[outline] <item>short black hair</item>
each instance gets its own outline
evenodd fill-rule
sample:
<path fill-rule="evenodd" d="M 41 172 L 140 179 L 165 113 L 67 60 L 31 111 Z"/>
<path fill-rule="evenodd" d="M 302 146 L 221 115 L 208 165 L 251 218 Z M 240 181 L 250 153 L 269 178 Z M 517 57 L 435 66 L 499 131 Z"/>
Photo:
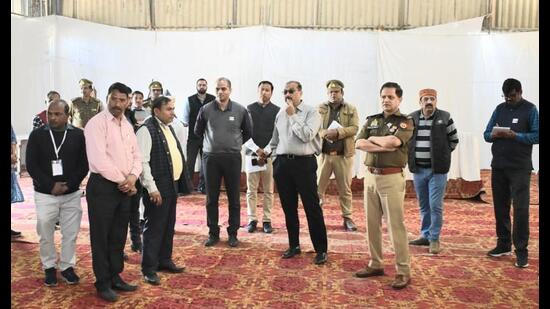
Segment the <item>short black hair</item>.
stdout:
<path fill-rule="evenodd" d="M 55 95 L 61 96 L 60 95 L 57 91 L 53 90 L 52 90 L 47 93 L 47 97 L 49 100 L 50 96 Z"/>
<path fill-rule="evenodd" d="M 132 95 L 134 95 L 138 94 L 142 96 L 143 98 L 144 94 L 140 91 L 137 90 L 133 92 Z"/>
<path fill-rule="evenodd" d="M 130 88 L 124 84 L 119 82 L 114 82 L 108 89 L 108 95 L 110 95 L 114 90 L 118 90 L 119 92 L 124 93 L 127 95 L 128 95 L 132 92 Z"/>
<path fill-rule="evenodd" d="M 403 93 L 403 91 L 401 87 L 398 83 L 392 82 L 385 82 L 380 89 L 380 94 L 383 88 L 395 88 L 395 92 L 398 98 L 401 98 Z"/>
<path fill-rule="evenodd" d="M 301 83 L 297 81 L 292 80 L 285 83 L 287 84 L 284 85 L 288 85 L 292 83 L 298 84 L 297 85 L 297 89 L 300 91 L 302 91 L 302 87 Z"/>
<path fill-rule="evenodd" d="M 258 87 L 259 87 L 263 84 L 268 84 L 271 88 L 272 93 L 274 89 L 274 88 L 273 84 L 269 81 L 266 80 L 259 82 Z"/>
<path fill-rule="evenodd" d="M 62 105 L 64 109 L 64 113 L 67 115 L 69 114 L 70 108 L 69 104 L 64 100 L 62 99 L 57 99 L 59 100 L 54 100 L 49 103 L 48 106 L 48 111 L 50 107 L 50 106 L 55 105 Z"/>
<path fill-rule="evenodd" d="M 207 79 L 202 78 L 198 78 L 200 79 L 197 79 L 196 83 L 197 85 L 199 81 L 206 81 L 204 82 L 209 83 L 205 80 Z"/>
<path fill-rule="evenodd" d="M 167 104 L 171 101 L 171 98 L 165 96 L 161 96 L 153 100 L 152 105 L 151 114 L 154 115 L 154 109 L 161 109 L 161 107 Z"/>
<path fill-rule="evenodd" d="M 225 77 L 221 77 L 216 80 L 216 84 L 221 81 L 225 81 L 228 85 L 228 86 L 231 90 L 232 86 L 231 88 L 231 81 L 227 78 Z"/>
<path fill-rule="evenodd" d="M 509 78 L 505 80 L 502 86 L 502 90 L 505 95 L 507 95 L 514 90 L 515 90 L 518 92 L 522 92 L 522 87 L 520 81 L 516 79 L 510 78 Z"/>

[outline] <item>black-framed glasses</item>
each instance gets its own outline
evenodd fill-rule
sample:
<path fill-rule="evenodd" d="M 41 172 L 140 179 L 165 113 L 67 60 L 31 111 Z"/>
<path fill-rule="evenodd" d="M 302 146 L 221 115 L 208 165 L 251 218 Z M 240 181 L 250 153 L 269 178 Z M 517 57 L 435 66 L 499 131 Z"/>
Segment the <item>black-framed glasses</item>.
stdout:
<path fill-rule="evenodd" d="M 283 90 L 283 94 L 285 94 L 286 96 L 287 93 L 292 94 L 296 92 L 296 89 L 291 88 L 291 89 L 286 90 L 288 89 Z"/>

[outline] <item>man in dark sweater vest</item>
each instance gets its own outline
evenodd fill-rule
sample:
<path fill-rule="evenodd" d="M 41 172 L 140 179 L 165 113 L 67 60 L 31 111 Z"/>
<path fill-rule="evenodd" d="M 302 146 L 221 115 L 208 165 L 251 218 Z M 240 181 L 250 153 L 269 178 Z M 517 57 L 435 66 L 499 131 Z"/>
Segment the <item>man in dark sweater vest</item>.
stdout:
<path fill-rule="evenodd" d="M 144 124 L 137 132 L 138 145 L 142 156 L 142 163 L 143 171 L 140 177 L 144 190 L 143 195 L 145 224 L 143 234 L 142 272 L 146 282 L 155 285 L 160 284 L 160 280 L 156 273 L 157 270 L 173 273 L 181 273 L 185 268 L 176 266 L 172 259 L 172 254 L 176 215 L 176 205 L 180 184 L 185 185 L 183 151 L 174 131 L 170 125 L 174 118 L 174 102 L 168 97 L 160 97 L 151 102 L 154 116 L 147 119 Z"/>
<path fill-rule="evenodd" d="M 59 265 L 61 275 L 68 284 L 75 284 L 79 282 L 79 278 L 74 271 L 76 260 L 76 241 L 80 226 L 82 214 L 81 201 L 82 193 L 79 189 L 80 184 L 88 172 L 88 164 L 83 130 L 68 124 L 69 106 L 64 100 L 53 100 L 48 107 L 48 124 L 36 129 L 30 134 L 26 151 L 26 167 L 33 180 L 37 218 L 37 231 L 40 238 L 40 256 L 45 275 L 45 286 L 57 286 L 57 257 L 54 238 L 55 223 L 59 217 L 62 237 Z"/>
<path fill-rule="evenodd" d="M 198 136 L 194 133 L 194 128 L 200 108 L 207 103 L 215 100 L 215 96 L 207 93 L 207 81 L 203 78 L 199 78 L 196 83 L 197 93 L 189 97 L 184 106 L 182 121 L 184 125 L 189 128 L 186 150 L 186 170 L 188 173 L 189 179 L 193 180 L 193 175 L 195 170 L 195 166 L 197 155 L 199 155 L 201 160 L 197 190 L 198 191 L 204 194 L 205 192 L 205 183 L 203 166 L 202 161 L 202 157 L 203 149 L 202 151 L 203 139 Z"/>
<path fill-rule="evenodd" d="M 271 211 L 273 204 L 273 170 L 271 154 L 269 143 L 272 137 L 275 121 L 275 117 L 281 108 L 270 102 L 273 92 L 273 84 L 268 81 L 261 81 L 258 86 L 259 97 L 258 101 L 247 106 L 247 109 L 252 119 L 254 127 L 252 138 L 245 143 L 246 149 L 246 160 L 250 160 L 250 166 L 256 165 L 261 166 L 266 166 L 264 170 L 258 171 L 246 170 L 247 178 L 247 212 L 249 222 L 247 226 L 248 233 L 255 232 L 258 223 L 256 213 L 258 190 L 260 179 L 262 183 L 263 199 L 262 210 L 263 208 L 262 229 L 265 233 L 272 233 L 271 218 Z"/>
<path fill-rule="evenodd" d="M 428 252 L 437 255 L 440 251 L 440 245 L 439 238 L 443 222 L 443 200 L 446 192 L 447 176 L 451 163 L 451 153 L 456 147 L 459 141 L 457 131 L 453 120 L 448 112 L 437 108 L 437 91 L 433 89 L 422 89 L 419 93 L 419 101 L 421 109 L 410 114 L 415 124 L 412 138 L 408 146 L 408 167 L 413 176 L 414 185 L 420 209 L 421 221 L 421 234 L 419 238 L 408 242 L 412 245 L 429 246 Z"/>
<path fill-rule="evenodd" d="M 488 252 L 489 256 L 496 257 L 512 254 L 511 249 L 512 242 L 515 248 L 516 260 L 515 267 L 524 268 L 528 266 L 529 214 L 530 190 L 530 179 L 533 168 L 532 161 L 532 150 L 533 144 L 539 144 L 539 114 L 535 105 L 522 98 L 522 89 L 521 84 L 518 80 L 510 78 L 505 80 L 502 87 L 504 102 L 497 106 L 490 119 L 484 132 L 484 138 L 487 142 L 492 143 L 491 181 L 496 224 L 497 244 L 495 248 Z M 512 203 L 514 215 L 513 227 L 511 230 L 510 207 Z"/>
<path fill-rule="evenodd" d="M 203 149 L 203 157 L 207 199 L 206 198 L 207 221 L 209 229 L 209 236 L 204 246 L 214 246 L 219 240 L 220 227 L 218 226 L 219 206 L 219 197 L 222 178 L 225 184 L 228 199 L 229 215 L 229 225 L 227 229 L 229 237 L 228 245 L 235 248 L 238 244 L 237 234 L 240 224 L 240 186 L 241 160 L 241 150 L 243 141 L 248 141 L 252 135 L 252 123 L 248 112 L 242 105 L 230 100 L 231 86 L 230 80 L 224 77 L 219 77 L 216 82 L 217 99 L 203 106 L 199 111 L 194 131 L 197 136 L 204 138 Z"/>

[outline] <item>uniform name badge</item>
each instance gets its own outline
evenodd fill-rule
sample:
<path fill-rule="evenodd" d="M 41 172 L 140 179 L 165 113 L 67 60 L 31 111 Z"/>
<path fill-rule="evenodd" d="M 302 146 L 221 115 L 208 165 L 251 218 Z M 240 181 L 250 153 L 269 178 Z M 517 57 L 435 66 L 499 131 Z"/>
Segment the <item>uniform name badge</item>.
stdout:
<path fill-rule="evenodd" d="M 53 176 L 59 176 L 63 175 L 63 173 L 62 160 L 60 159 L 58 160 L 52 160 L 52 172 Z"/>
<path fill-rule="evenodd" d="M 233 116 L 229 116 L 229 121 L 234 121 L 235 119 L 235 117 Z"/>

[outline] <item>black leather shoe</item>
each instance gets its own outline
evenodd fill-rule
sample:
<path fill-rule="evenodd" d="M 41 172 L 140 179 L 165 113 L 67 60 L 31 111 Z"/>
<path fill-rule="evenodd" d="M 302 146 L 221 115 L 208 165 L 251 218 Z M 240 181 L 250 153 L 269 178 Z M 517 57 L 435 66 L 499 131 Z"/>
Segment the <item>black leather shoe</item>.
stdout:
<path fill-rule="evenodd" d="M 356 231 L 357 229 L 356 225 L 355 224 L 352 219 L 348 218 L 344 218 L 344 222 L 343 224 L 346 231 Z"/>
<path fill-rule="evenodd" d="M 209 237 L 204 244 L 204 245 L 208 247 L 211 246 L 212 246 L 219 242 L 219 237 L 209 236 Z"/>
<path fill-rule="evenodd" d="M 102 291 L 98 291 L 98 295 L 103 299 L 110 302 L 114 302 L 118 300 L 119 297 L 116 292 L 109 288 L 107 289 Z"/>
<path fill-rule="evenodd" d="M 248 233 L 252 233 L 256 230 L 257 226 L 257 221 L 250 221 L 246 227 L 247 227 L 247 229 Z"/>
<path fill-rule="evenodd" d="M 326 252 L 321 252 L 323 253 L 317 253 L 315 258 L 314 259 L 314 263 L 317 265 L 325 264 L 327 262 L 328 258 L 328 256 Z"/>
<path fill-rule="evenodd" d="M 143 274 L 145 282 L 154 285 L 159 285 L 160 283 L 160 279 L 156 273 L 152 272 L 153 273 L 149 273 Z"/>
<path fill-rule="evenodd" d="M 296 247 L 287 249 L 284 253 L 283 252 L 282 258 L 286 259 L 294 257 L 296 255 L 301 253 L 301 250 L 299 246 Z"/>
<path fill-rule="evenodd" d="M 177 267 L 171 260 L 171 262 L 165 265 L 159 265 L 158 270 L 161 271 L 165 271 L 171 273 L 181 273 L 184 271 L 185 267 Z"/>
<path fill-rule="evenodd" d="M 273 230 L 270 222 L 263 222 L 263 229 L 264 233 L 272 233 Z"/>
<path fill-rule="evenodd" d="M 117 281 L 113 282 L 111 286 L 113 290 L 124 291 L 129 292 L 137 290 L 137 286 L 135 285 L 131 285 L 121 280 L 115 280 Z"/>
<path fill-rule="evenodd" d="M 236 235 L 231 235 L 229 236 L 228 245 L 231 247 L 235 247 L 237 246 L 239 242 Z"/>

